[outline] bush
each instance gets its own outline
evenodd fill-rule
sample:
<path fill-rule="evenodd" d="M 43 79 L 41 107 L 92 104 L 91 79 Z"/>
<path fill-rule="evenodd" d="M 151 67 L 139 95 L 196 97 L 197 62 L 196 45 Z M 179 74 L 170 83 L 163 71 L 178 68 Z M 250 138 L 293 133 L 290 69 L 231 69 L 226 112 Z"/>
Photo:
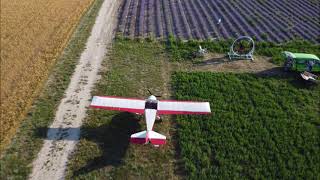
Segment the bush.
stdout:
<path fill-rule="evenodd" d="M 210 52 L 215 53 L 225 53 L 229 52 L 231 46 L 234 39 L 222 40 L 204 40 L 206 41 L 190 40 L 185 42 L 179 39 L 177 39 L 172 35 L 170 35 L 167 42 L 167 49 L 171 56 L 171 60 L 174 61 L 193 60 L 195 57 L 194 53 L 198 51 L 200 45 L 205 48 Z M 255 55 L 261 55 L 271 57 L 274 63 L 280 65 L 285 61 L 281 56 L 281 52 L 284 51 L 298 52 L 315 54 L 320 57 L 320 44 L 313 44 L 310 42 L 302 40 L 295 40 L 280 44 L 276 44 L 272 42 L 262 41 L 256 43 Z"/>

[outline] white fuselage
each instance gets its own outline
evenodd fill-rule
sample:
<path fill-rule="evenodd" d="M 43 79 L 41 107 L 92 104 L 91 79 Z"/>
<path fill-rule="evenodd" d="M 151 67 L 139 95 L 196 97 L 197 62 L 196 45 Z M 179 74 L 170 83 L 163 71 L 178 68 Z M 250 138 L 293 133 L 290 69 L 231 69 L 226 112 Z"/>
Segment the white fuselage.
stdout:
<path fill-rule="evenodd" d="M 146 101 L 145 114 L 145 118 L 147 127 L 147 131 L 152 131 L 154 123 L 157 117 L 157 105 L 158 101 L 155 96 L 151 95 L 151 97 L 150 95 Z"/>

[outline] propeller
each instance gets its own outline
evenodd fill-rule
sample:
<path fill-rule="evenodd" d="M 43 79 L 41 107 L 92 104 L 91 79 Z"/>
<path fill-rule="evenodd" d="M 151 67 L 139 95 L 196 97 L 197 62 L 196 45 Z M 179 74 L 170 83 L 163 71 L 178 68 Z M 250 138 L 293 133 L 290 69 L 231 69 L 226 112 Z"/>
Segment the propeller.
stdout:
<path fill-rule="evenodd" d="M 154 94 L 148 89 L 147 89 L 150 95 L 152 95 Z M 154 95 L 156 97 L 163 97 L 159 95 L 158 95 Z"/>

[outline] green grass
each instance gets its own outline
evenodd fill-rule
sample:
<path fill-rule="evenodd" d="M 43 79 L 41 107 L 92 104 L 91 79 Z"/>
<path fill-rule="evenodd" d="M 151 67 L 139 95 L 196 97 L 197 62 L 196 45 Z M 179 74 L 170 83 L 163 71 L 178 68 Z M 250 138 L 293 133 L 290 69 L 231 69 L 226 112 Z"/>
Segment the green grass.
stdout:
<path fill-rule="evenodd" d="M 98 109 L 89 109 L 87 117 L 81 129 L 81 138 L 76 150 L 71 158 L 67 174 L 67 179 L 155 179 L 170 179 L 174 178 L 174 152 L 170 140 L 169 132 L 170 128 L 170 122 L 164 116 L 163 123 L 155 123 L 155 131 L 165 135 L 168 137 L 169 144 L 161 148 L 155 148 L 150 145 L 139 145 L 129 144 L 130 135 L 140 131 L 145 130 L 145 123 L 143 118 L 131 113 L 117 112 Z M 101 73 L 101 79 L 97 84 L 93 95 L 112 95 L 128 97 L 139 97 L 143 99 L 149 95 L 147 89 L 150 89 L 154 94 L 165 95 L 166 90 L 164 85 L 165 79 L 163 72 L 169 73 L 165 68 L 165 62 L 166 56 L 164 47 L 160 44 L 156 42 L 136 41 L 128 40 L 119 38 L 115 41 L 111 52 L 105 60 L 103 65 L 105 68 Z"/>
<path fill-rule="evenodd" d="M 172 77 L 177 99 L 209 100 L 213 114 L 209 116 L 177 116 L 179 144 L 181 149 L 180 156 L 184 161 L 184 165 L 189 179 L 308 179 L 320 179 L 320 136 L 319 132 L 320 118 L 320 86 L 306 84 L 295 77 L 261 77 L 251 74 L 203 73 L 185 73 L 179 72 Z"/>
<path fill-rule="evenodd" d="M 176 61 L 191 60 L 195 58 L 195 54 L 198 50 L 200 45 L 205 48 L 210 52 L 221 53 L 225 53 L 229 52 L 230 47 L 234 41 L 232 39 L 215 41 L 209 40 L 202 41 L 192 40 L 185 42 L 178 40 L 171 35 L 166 43 L 167 45 L 167 50 L 170 52 L 172 60 Z M 296 40 L 288 42 L 281 44 L 277 44 L 270 42 L 256 42 L 256 47 L 254 55 L 259 55 L 271 57 L 273 62 L 280 65 L 282 64 L 284 60 L 281 55 L 282 50 L 283 51 L 299 52 L 306 53 L 311 53 L 316 55 L 320 57 L 320 44 L 312 44 L 311 42 L 300 40 Z"/>
<path fill-rule="evenodd" d="M 72 74 L 83 50 L 84 50 L 87 39 L 89 36 L 102 2 L 102 0 L 96 0 L 83 16 L 63 53 L 59 59 L 50 76 L 49 80 L 39 98 L 35 101 L 33 106 L 26 118 L 22 123 L 16 135 L 13 139 L 9 147 L 1 154 L 0 167 L 0 179 L 26 179 L 31 171 L 31 163 L 41 148 L 43 141 L 42 137 L 46 137 L 46 127 L 53 121 L 56 109 L 69 83 Z"/>

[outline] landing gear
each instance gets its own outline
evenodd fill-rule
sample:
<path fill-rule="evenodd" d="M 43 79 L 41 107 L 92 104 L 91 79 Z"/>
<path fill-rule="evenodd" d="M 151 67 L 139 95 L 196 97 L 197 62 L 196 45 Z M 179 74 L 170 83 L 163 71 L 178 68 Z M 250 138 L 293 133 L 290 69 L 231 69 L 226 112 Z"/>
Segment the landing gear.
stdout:
<path fill-rule="evenodd" d="M 162 122 L 162 118 L 158 115 L 156 117 L 156 122 L 161 123 Z"/>

